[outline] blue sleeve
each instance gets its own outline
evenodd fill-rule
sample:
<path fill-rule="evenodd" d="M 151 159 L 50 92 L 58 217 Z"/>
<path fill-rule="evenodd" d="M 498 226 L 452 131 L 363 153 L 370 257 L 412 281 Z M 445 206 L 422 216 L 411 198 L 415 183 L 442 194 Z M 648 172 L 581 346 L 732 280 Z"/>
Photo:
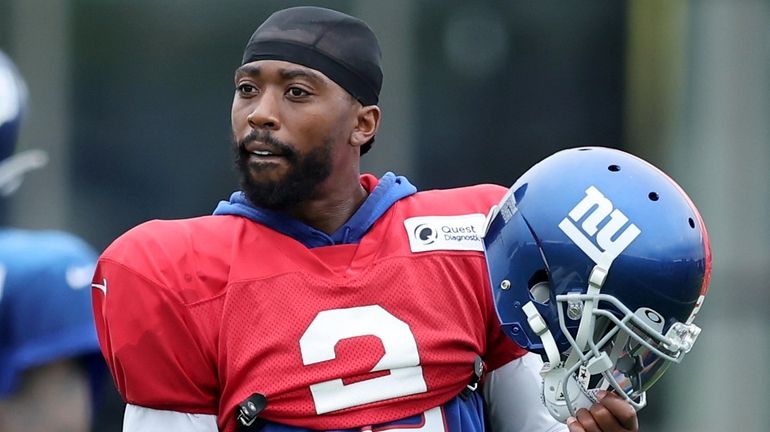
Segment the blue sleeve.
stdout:
<path fill-rule="evenodd" d="M 95 252 L 81 240 L 69 234 L 51 231 L 38 232 L 5 229 L 0 231 L 0 398 L 10 393 L 14 388 L 24 370 L 60 359 L 80 357 L 100 353 L 92 316 L 90 288 L 96 257 Z"/>

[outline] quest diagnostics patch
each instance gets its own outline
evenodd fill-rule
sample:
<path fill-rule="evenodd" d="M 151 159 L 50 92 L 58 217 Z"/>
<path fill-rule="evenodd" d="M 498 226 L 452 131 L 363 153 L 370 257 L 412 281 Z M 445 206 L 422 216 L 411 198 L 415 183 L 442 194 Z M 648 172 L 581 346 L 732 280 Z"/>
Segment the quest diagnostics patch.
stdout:
<path fill-rule="evenodd" d="M 406 219 L 404 223 L 412 252 L 420 252 L 438 250 L 466 250 L 483 251 L 482 237 L 485 220 L 484 214 L 472 214 L 452 216 L 425 216 Z"/>

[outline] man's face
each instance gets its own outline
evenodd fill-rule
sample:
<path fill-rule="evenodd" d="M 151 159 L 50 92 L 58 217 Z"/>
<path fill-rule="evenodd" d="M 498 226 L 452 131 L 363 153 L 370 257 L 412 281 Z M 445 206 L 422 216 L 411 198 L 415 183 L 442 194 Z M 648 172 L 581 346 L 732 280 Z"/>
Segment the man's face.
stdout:
<path fill-rule="evenodd" d="M 236 164 L 241 174 L 241 185 L 248 199 L 258 206 L 276 209 L 284 209 L 316 197 L 320 186 L 334 173 L 341 154 L 347 146 L 351 132 L 356 120 L 356 101 L 343 89 L 318 71 L 292 63 L 270 60 L 263 60 L 245 64 L 236 70 L 235 79 L 236 88 L 232 108 L 232 128 L 235 142 Z"/>

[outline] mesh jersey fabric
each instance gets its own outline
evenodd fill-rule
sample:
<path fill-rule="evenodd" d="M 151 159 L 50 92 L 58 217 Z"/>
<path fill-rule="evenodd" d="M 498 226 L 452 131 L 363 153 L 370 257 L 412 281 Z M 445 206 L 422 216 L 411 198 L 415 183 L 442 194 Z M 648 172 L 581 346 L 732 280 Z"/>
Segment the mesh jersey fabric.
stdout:
<path fill-rule="evenodd" d="M 358 243 L 309 249 L 296 240 L 239 216 L 204 217 L 179 221 L 154 221 L 136 228 L 117 240 L 102 256 L 95 279 L 110 281 L 106 296 L 95 292 L 94 306 L 102 347 L 120 391 L 129 403 L 161 409 L 218 415 L 221 429 L 234 431 L 234 407 L 254 391 L 268 395 L 269 404 L 262 417 L 274 422 L 315 429 L 336 429 L 381 423 L 417 414 L 453 399 L 470 380 L 474 357 L 481 354 L 493 369 L 524 353 L 501 334 L 486 281 L 484 258 L 479 251 L 439 251 L 411 253 L 403 220 L 414 216 L 484 213 L 506 192 L 502 187 L 481 186 L 454 190 L 422 192 L 397 201 Z M 367 388 L 366 396 L 341 394 L 354 388 Z"/>

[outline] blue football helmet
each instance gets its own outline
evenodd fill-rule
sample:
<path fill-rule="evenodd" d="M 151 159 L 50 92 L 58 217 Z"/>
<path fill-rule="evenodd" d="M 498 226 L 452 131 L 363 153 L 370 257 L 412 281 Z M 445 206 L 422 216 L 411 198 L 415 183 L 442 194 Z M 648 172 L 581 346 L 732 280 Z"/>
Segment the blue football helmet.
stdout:
<path fill-rule="evenodd" d="M 561 421 L 594 403 L 599 390 L 615 391 L 638 410 L 646 404 L 646 391 L 660 378 L 670 364 L 679 363 L 692 346 L 701 330 L 692 322 L 707 292 L 711 270 L 711 253 L 707 232 L 699 212 L 682 189 L 666 174 L 643 160 L 614 148 L 586 147 L 561 151 L 541 161 L 523 174 L 489 215 L 483 241 L 496 310 L 505 333 L 523 348 L 544 355 L 542 399 L 553 416 Z"/>
<path fill-rule="evenodd" d="M 0 196 L 7 196 L 17 189 L 21 182 L 23 174 L 32 169 L 42 167 L 47 161 L 47 156 L 42 150 L 32 150 L 14 154 L 18 136 L 26 106 L 27 92 L 25 83 L 14 64 L 4 53 L 0 50 Z"/>

